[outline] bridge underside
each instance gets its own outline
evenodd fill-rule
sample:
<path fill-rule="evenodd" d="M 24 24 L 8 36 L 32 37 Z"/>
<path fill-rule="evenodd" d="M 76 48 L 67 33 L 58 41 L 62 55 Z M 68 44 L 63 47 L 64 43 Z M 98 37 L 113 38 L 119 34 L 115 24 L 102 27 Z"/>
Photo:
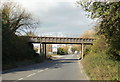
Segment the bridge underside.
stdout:
<path fill-rule="evenodd" d="M 84 46 L 87 45 L 94 45 L 91 43 L 59 43 L 47 42 L 41 42 L 43 43 L 39 42 L 29 42 L 32 43 L 39 43 L 40 45 L 40 53 L 43 53 L 45 60 L 46 58 L 46 52 L 47 54 L 46 49 L 46 45 L 49 44 L 76 44 L 81 45 L 81 50 L 82 54 L 81 52 L 82 58 L 80 59 L 83 59 L 84 55 Z"/>
<path fill-rule="evenodd" d="M 44 54 L 46 59 L 46 44 L 80 44 L 81 46 L 82 56 L 82 60 L 83 58 L 84 52 L 83 54 L 84 49 L 84 45 L 93 45 L 93 43 L 94 39 L 90 38 L 76 38 L 62 37 L 30 37 L 29 43 L 39 43 L 40 45 L 40 52 L 41 50 Z"/>
<path fill-rule="evenodd" d="M 63 43 L 59 42 L 61 43 L 51 42 L 31 42 L 29 43 L 34 43 L 47 44 L 82 44 L 89 45 L 93 45 L 93 43 Z"/>

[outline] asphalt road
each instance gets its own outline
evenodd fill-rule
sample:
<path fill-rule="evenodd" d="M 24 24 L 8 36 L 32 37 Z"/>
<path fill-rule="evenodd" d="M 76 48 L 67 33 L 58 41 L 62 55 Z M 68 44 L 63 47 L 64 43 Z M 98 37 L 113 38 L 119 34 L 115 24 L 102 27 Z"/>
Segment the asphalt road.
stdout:
<path fill-rule="evenodd" d="M 77 55 L 64 55 L 62 56 L 58 56 L 57 59 L 53 59 L 53 60 L 46 61 L 43 63 L 27 66 L 15 69 L 9 70 L 5 72 L 3 72 L 2 77 L 3 80 L 13 80 L 17 81 L 22 80 L 88 80 L 88 78 L 84 72 L 82 66 L 80 62 L 80 59 L 79 61 Z"/>

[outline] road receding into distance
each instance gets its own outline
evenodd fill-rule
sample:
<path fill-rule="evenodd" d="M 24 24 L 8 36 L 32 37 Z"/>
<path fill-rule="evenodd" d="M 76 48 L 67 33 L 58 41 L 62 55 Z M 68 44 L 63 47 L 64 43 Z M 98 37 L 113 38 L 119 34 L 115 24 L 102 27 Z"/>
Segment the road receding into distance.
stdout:
<path fill-rule="evenodd" d="M 10 70 L 3 72 L 2 77 L 3 80 L 13 80 L 17 81 L 22 80 L 88 80 L 88 78 L 84 72 L 81 63 L 80 65 L 80 60 L 77 59 L 79 59 L 78 56 L 73 54 L 74 55 L 66 55 L 58 56 L 58 58 L 52 60 L 48 60 L 42 63 L 28 66 L 23 67 Z"/>

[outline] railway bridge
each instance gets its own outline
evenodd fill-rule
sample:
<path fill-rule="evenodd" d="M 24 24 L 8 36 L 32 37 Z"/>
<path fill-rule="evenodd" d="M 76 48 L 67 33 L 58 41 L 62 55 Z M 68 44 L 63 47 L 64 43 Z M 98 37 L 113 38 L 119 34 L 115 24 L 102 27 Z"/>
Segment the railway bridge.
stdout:
<path fill-rule="evenodd" d="M 81 46 L 82 55 L 82 59 L 83 59 L 83 55 L 84 55 L 83 51 L 84 49 L 84 45 L 93 45 L 93 43 L 94 39 L 92 38 L 86 38 L 72 37 L 40 37 L 36 36 L 32 37 L 33 36 L 29 37 L 29 42 L 32 43 L 40 43 L 40 53 L 43 52 L 45 56 L 46 59 L 46 44 L 80 44 Z"/>

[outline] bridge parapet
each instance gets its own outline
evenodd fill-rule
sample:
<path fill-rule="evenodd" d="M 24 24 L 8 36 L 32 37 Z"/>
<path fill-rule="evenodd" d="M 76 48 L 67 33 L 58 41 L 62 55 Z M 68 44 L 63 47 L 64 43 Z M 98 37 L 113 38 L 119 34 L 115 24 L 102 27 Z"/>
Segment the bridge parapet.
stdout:
<path fill-rule="evenodd" d="M 36 43 L 44 43 L 48 44 L 46 43 L 51 44 L 82 44 L 80 43 L 92 44 L 94 40 L 93 38 L 78 38 L 64 37 L 30 37 L 30 38 L 29 42 Z"/>

